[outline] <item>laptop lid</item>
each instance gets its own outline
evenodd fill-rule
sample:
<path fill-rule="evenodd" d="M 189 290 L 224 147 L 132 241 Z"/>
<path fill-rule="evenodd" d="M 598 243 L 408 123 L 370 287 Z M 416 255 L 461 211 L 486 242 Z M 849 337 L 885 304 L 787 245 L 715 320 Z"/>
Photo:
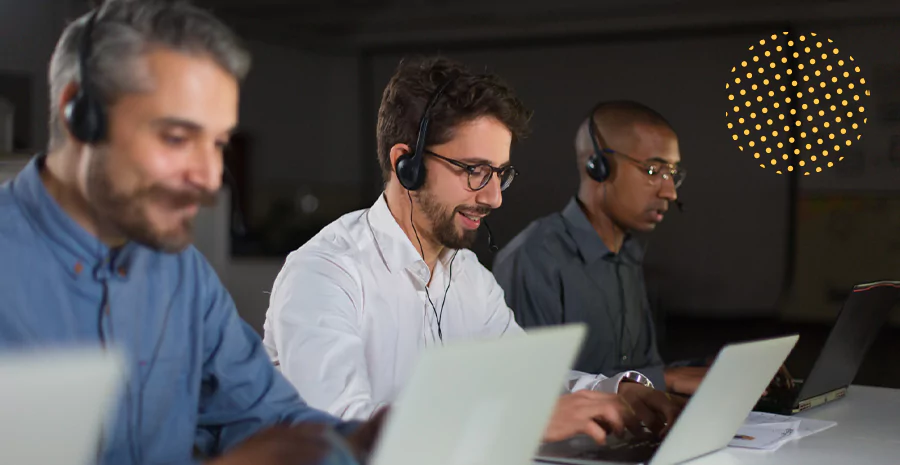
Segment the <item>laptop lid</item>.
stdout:
<path fill-rule="evenodd" d="M 411 378 L 394 405 L 372 457 L 371 465 L 520 465 L 529 463 L 538 446 L 557 399 L 563 391 L 566 374 L 574 361 L 586 332 L 584 324 L 577 324 L 532 330 L 526 335 L 509 336 L 493 340 L 458 343 L 428 349 L 421 355 Z"/>
<path fill-rule="evenodd" d="M 653 465 L 667 465 L 679 463 L 723 448 L 728 444 L 795 345 L 799 336 L 792 336 L 728 345 L 721 350 L 704 379 L 649 463 Z"/>
<path fill-rule="evenodd" d="M 824 346 L 802 386 L 798 396 L 797 402 L 848 386 L 852 383 L 867 352 L 885 323 L 891 310 L 900 300 L 900 281 L 881 281 L 856 285 L 844 303 Z"/>
<path fill-rule="evenodd" d="M 0 463 L 23 465 L 85 465 L 96 462 L 104 423 L 111 418 L 126 372 L 124 361 L 118 352 L 95 349 L 55 349 L 47 350 L 7 353 L 0 355 L 0 451 Z"/>

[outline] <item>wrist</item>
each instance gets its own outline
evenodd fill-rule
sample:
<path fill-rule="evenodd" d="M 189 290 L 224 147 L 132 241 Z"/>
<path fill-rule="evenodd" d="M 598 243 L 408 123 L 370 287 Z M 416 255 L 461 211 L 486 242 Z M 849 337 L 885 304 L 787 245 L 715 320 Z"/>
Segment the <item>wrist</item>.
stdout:
<path fill-rule="evenodd" d="M 642 374 L 636 371 L 629 371 L 619 374 L 620 378 L 618 382 L 618 386 L 617 391 L 622 387 L 623 383 L 627 383 L 641 385 L 650 389 L 654 389 L 653 383 L 646 377 Z"/>

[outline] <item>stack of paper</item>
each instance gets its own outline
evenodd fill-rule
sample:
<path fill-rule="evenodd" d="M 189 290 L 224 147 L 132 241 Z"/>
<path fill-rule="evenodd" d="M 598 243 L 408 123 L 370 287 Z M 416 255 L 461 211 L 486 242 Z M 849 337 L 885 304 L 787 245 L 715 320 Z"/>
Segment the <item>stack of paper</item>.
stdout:
<path fill-rule="evenodd" d="M 773 451 L 790 441 L 814 434 L 836 425 L 837 423 L 832 421 L 812 420 L 780 415 L 755 412 L 751 412 L 744 424 L 735 435 L 729 446 L 735 447 Z"/>

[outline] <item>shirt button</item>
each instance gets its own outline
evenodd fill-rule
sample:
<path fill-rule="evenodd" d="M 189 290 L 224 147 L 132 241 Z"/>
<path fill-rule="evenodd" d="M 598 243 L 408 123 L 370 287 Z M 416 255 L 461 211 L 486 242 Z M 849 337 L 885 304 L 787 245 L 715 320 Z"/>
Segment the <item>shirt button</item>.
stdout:
<path fill-rule="evenodd" d="M 622 358 L 623 363 L 625 361 L 627 361 L 627 357 L 628 359 L 627 355 L 623 355 Z"/>

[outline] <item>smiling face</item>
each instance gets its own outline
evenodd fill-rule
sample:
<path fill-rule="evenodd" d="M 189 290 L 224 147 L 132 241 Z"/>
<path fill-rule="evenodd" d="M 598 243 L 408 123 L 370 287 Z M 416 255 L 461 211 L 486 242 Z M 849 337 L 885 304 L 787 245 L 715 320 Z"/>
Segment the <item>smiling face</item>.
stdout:
<path fill-rule="evenodd" d="M 164 49 L 156 49 L 140 58 L 150 82 L 147 92 L 123 94 L 109 109 L 109 137 L 104 143 L 87 151 L 78 174 L 79 189 L 90 207 L 95 220 L 117 234 L 156 249 L 168 252 L 179 252 L 192 242 L 193 221 L 200 206 L 213 203 L 221 182 L 223 166 L 223 150 L 237 121 L 238 97 L 238 81 L 209 58 Z"/>
<path fill-rule="evenodd" d="M 440 158 L 426 156 L 427 177 L 423 188 L 415 193 L 420 208 L 414 210 L 413 217 L 419 231 L 432 242 L 451 249 L 470 248 L 476 239 L 482 219 L 503 203 L 499 177 L 494 174 L 484 188 L 477 190 L 470 189 L 467 170 Z M 452 139 L 445 143 L 429 147 L 428 150 L 447 158 L 469 164 L 487 163 L 494 167 L 509 165 L 512 134 L 501 122 L 492 117 L 484 116 L 458 126 L 454 129 Z"/>

